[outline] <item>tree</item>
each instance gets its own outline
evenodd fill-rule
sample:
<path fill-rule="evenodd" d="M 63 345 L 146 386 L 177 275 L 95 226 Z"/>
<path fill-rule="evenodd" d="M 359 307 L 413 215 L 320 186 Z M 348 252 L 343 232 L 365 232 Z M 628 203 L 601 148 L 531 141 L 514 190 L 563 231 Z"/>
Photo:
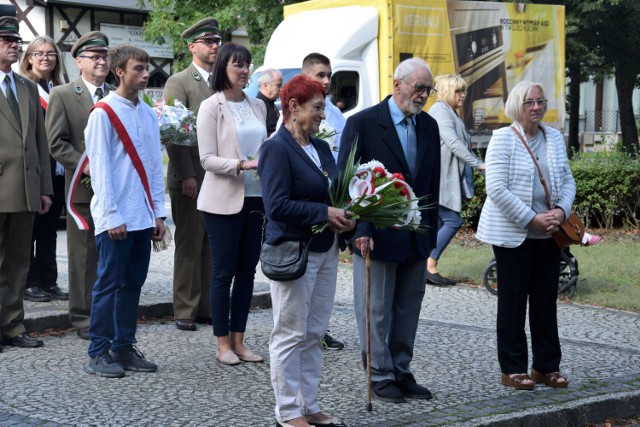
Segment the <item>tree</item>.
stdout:
<path fill-rule="evenodd" d="M 146 0 L 153 8 L 148 19 L 145 23 L 144 30 L 145 39 L 151 41 L 158 41 L 168 36 L 172 37 L 174 54 L 176 61 L 173 65 L 179 69 L 186 67 L 191 59 L 186 44 L 179 35 L 187 28 L 199 20 L 206 17 L 213 17 L 218 20 L 223 40 L 227 41 L 231 39 L 231 34 L 235 29 L 242 27 L 246 28 L 251 44 L 250 48 L 254 64 L 261 64 L 263 60 L 265 49 L 272 32 L 283 19 L 283 4 L 297 3 L 302 0 L 220 0 L 216 1 L 204 0 Z"/>

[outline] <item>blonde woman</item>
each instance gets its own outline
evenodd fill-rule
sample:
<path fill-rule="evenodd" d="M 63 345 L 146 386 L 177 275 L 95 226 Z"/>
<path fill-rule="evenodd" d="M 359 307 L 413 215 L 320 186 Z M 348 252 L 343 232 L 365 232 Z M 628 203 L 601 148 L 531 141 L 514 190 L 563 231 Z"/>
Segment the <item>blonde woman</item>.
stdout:
<path fill-rule="evenodd" d="M 51 207 L 47 213 L 42 215 L 36 215 L 32 235 L 31 260 L 24 295 L 24 300 L 39 302 L 68 299 L 68 293 L 59 287 L 57 282 L 56 246 L 58 221 L 64 204 L 64 168 L 50 157 L 52 180 L 54 194 Z M 39 92 L 41 105 L 45 114 L 47 109 L 49 98 L 49 91 L 55 86 L 64 84 L 62 77 L 63 69 L 61 52 L 54 40 L 47 36 L 39 36 L 30 42 L 25 51 L 21 62 L 20 73 L 36 83 Z"/>
<path fill-rule="evenodd" d="M 437 239 L 437 245 L 431 252 L 427 262 L 427 283 L 441 286 L 455 285 L 455 282 L 440 275 L 437 268 L 438 260 L 462 224 L 461 214 L 463 198 L 473 198 L 473 168 L 483 171 L 485 167 L 483 162 L 471 152 L 471 140 L 463 122 L 457 114 L 457 110 L 462 107 L 466 98 L 467 85 L 464 79 L 458 75 L 449 74 L 437 76 L 434 81 L 438 100 L 427 112 L 437 121 L 440 132 L 441 162 L 440 185 L 440 195 L 438 211 L 439 221 Z"/>

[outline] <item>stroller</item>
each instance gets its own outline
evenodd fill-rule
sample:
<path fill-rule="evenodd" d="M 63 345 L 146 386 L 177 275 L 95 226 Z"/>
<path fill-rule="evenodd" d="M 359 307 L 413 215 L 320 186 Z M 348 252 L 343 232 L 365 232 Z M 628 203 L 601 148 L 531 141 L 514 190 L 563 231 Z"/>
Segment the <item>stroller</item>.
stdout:
<path fill-rule="evenodd" d="M 578 266 L 578 262 L 574 255 L 570 252 L 569 248 L 561 249 L 560 275 L 558 289 L 558 294 L 563 295 L 570 300 L 575 295 L 579 273 Z M 494 295 L 498 295 L 498 275 L 495 257 L 487 265 L 483 272 L 483 283 L 487 290 Z"/>

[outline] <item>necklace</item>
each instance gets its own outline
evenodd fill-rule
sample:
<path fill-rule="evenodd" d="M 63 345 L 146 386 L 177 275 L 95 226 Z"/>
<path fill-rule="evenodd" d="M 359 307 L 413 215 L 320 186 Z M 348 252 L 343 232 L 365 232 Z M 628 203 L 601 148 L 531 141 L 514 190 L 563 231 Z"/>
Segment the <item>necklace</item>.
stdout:
<path fill-rule="evenodd" d="M 294 138 L 302 148 L 312 161 L 322 172 L 325 177 L 328 177 L 328 172 L 322 168 L 322 164 L 319 158 L 317 151 L 314 146 L 310 143 L 306 145 L 302 144 L 298 138 L 294 136 Z"/>

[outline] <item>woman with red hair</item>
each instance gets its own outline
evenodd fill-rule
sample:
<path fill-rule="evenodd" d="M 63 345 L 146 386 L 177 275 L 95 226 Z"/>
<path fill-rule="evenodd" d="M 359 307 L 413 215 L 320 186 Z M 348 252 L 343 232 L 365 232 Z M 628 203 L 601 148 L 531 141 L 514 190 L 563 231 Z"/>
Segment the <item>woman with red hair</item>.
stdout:
<path fill-rule="evenodd" d="M 328 326 L 335 296 L 338 260 L 337 234 L 353 230 L 355 224 L 342 209 L 331 207 L 328 190 L 331 180 L 338 178 L 338 170 L 328 144 L 324 141 L 314 137 L 324 117 L 325 92 L 321 84 L 303 75 L 292 78 L 282 89 L 283 124 L 272 138 L 262 145 L 258 170 L 260 175 L 264 205 L 267 218 L 264 241 L 274 246 L 286 241 L 309 241 L 309 256 L 305 274 L 299 279 L 288 281 L 271 281 L 271 291 L 274 325 L 270 341 L 271 378 L 276 400 L 276 425 L 285 427 L 338 426 L 344 425 L 338 420 L 322 412 L 317 399 L 322 359 L 322 338 Z M 311 226 L 328 222 L 330 227 L 323 232 L 312 235 Z"/>

